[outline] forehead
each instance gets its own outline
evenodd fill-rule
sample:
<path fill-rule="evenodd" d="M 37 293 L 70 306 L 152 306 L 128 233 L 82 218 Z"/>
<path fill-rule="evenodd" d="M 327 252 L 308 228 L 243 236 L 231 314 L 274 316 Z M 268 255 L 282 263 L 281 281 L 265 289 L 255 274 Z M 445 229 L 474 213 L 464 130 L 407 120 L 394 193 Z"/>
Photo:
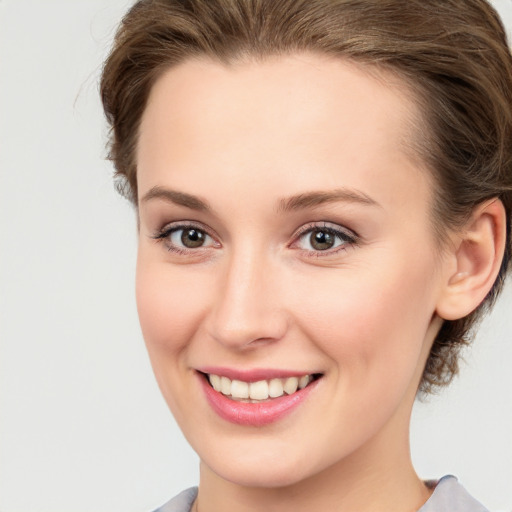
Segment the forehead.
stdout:
<path fill-rule="evenodd" d="M 269 58 L 261 62 L 249 61 L 227 65 L 204 59 L 187 61 L 165 72 L 155 83 L 142 119 L 137 157 L 139 189 L 141 194 L 159 181 L 171 179 L 179 187 L 181 180 L 196 180 L 197 186 L 205 172 L 231 180 L 239 181 L 243 170 L 246 176 L 269 176 L 277 187 L 296 188 L 289 193 L 301 192 L 301 187 L 312 189 L 311 179 L 315 172 L 323 187 L 338 186 L 341 177 L 347 186 L 385 189 L 392 195 L 396 184 L 386 178 L 394 166 L 415 170 L 413 179 L 418 179 L 418 167 L 409 150 L 418 109 L 407 86 L 396 76 L 372 67 L 368 69 L 346 61 L 312 54 L 300 54 L 290 56 Z M 293 175 L 293 184 L 288 178 Z"/>

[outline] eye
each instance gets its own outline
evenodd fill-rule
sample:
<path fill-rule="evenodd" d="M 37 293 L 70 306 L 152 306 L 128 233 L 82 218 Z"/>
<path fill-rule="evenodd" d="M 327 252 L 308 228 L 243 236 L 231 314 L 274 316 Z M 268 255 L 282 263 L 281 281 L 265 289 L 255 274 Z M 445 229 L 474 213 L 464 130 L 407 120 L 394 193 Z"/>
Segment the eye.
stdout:
<path fill-rule="evenodd" d="M 324 225 L 319 225 L 305 226 L 300 232 L 294 245 L 300 249 L 312 252 L 321 252 L 332 253 L 346 248 L 351 245 L 355 244 L 357 240 L 357 236 L 353 233 L 340 227 L 330 226 L 324 223 Z"/>
<path fill-rule="evenodd" d="M 158 241 L 163 241 L 169 251 L 180 253 L 187 253 L 199 249 L 211 247 L 215 247 L 219 245 L 206 230 L 191 224 L 172 224 L 166 226 L 152 237 Z"/>
<path fill-rule="evenodd" d="M 184 229 L 183 228 L 172 231 L 169 236 L 169 239 L 172 244 L 176 246 L 182 245 L 187 248 L 192 249 L 196 248 L 201 247 L 207 243 L 211 237 L 204 232 L 196 228 L 191 227 Z"/>

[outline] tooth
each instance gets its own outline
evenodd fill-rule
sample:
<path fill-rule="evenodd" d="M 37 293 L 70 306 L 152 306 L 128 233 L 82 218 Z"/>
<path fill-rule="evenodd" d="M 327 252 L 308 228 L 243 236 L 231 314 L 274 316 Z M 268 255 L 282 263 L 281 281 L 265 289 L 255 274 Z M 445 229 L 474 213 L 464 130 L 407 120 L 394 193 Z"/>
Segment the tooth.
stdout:
<path fill-rule="evenodd" d="M 289 395 L 294 393 L 297 391 L 298 385 L 298 378 L 296 377 L 291 377 L 287 379 L 286 379 L 285 383 L 283 387 L 285 392 Z"/>
<path fill-rule="evenodd" d="M 220 390 L 222 394 L 227 395 L 231 395 L 231 381 L 229 378 L 222 376 L 220 380 L 221 389 Z"/>
<path fill-rule="evenodd" d="M 209 375 L 209 380 L 214 390 L 218 392 L 221 391 L 221 378 L 217 375 Z"/>
<path fill-rule="evenodd" d="M 304 375 L 306 376 L 302 376 L 299 380 L 299 384 L 298 385 L 300 389 L 302 389 L 306 387 L 309 384 L 310 380 L 310 376 L 308 375 Z"/>
<path fill-rule="evenodd" d="M 269 388 L 268 393 L 271 398 L 281 397 L 284 393 L 282 380 L 280 379 L 272 379 L 269 383 Z"/>
<path fill-rule="evenodd" d="M 236 398 L 244 399 L 249 398 L 249 383 L 237 380 L 233 380 L 231 384 L 231 397 Z"/>
<path fill-rule="evenodd" d="M 256 400 L 264 400 L 268 399 L 269 395 L 269 386 L 266 380 L 250 383 L 249 388 L 249 398 Z"/>

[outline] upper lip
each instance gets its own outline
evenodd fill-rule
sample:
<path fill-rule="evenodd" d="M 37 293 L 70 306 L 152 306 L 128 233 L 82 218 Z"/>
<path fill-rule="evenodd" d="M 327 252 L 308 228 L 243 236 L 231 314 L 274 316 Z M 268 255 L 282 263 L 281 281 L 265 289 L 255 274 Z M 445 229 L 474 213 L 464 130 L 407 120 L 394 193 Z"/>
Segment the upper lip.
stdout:
<path fill-rule="evenodd" d="M 225 367 L 203 366 L 195 369 L 199 372 L 206 374 L 210 374 L 227 377 L 231 380 L 238 380 L 246 382 L 255 382 L 263 380 L 268 380 L 276 378 L 298 377 L 306 375 L 312 375 L 320 372 L 315 372 L 299 370 L 279 369 L 266 369 L 262 368 L 248 369 L 240 369 Z"/>

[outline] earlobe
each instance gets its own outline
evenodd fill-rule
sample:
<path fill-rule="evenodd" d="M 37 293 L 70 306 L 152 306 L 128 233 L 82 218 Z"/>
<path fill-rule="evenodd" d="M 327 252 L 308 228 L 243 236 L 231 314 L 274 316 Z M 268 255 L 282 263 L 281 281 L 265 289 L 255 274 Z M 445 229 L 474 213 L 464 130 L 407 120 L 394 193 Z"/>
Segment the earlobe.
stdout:
<path fill-rule="evenodd" d="M 439 316 L 446 320 L 457 320 L 471 313 L 481 304 L 491 289 L 499 272 L 503 256 L 506 240 L 506 215 L 504 207 L 501 201 L 496 198 L 483 203 L 476 208 L 467 224 L 456 235 L 457 241 L 454 246 L 452 258 L 456 264 L 450 266 L 450 271 L 438 302 L 436 311 Z"/>

